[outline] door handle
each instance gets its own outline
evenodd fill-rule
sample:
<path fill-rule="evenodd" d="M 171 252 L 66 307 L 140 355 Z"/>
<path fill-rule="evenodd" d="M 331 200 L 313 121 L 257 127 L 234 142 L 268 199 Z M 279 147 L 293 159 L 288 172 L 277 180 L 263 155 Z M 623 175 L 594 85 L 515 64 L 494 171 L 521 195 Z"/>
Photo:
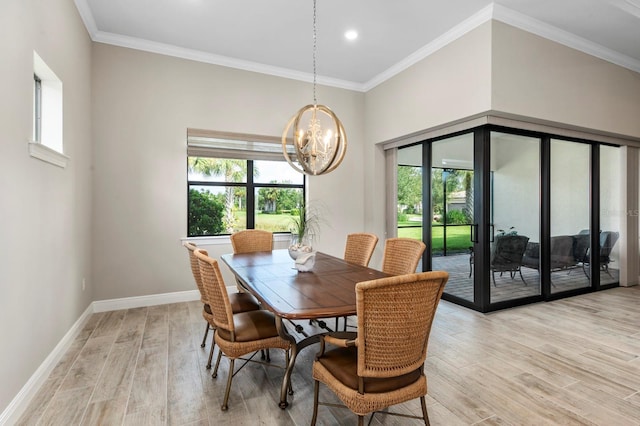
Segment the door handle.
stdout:
<path fill-rule="evenodd" d="M 471 224 L 470 227 L 470 241 L 474 243 L 476 243 L 478 242 L 477 237 L 477 224 Z"/>

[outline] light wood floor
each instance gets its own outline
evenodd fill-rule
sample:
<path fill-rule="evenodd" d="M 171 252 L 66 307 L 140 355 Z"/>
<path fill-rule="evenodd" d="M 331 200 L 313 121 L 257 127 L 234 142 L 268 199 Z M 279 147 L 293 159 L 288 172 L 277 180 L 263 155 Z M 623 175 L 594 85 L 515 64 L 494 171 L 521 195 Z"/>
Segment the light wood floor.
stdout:
<path fill-rule="evenodd" d="M 614 289 L 547 303 L 540 303 L 484 315 L 443 301 L 439 306 L 429 345 L 429 354 L 425 368 L 429 386 L 427 404 L 432 425 L 552 425 L 557 424 L 640 425 L 640 287 Z M 277 407 L 282 370 L 252 364 L 235 376 L 227 413 L 220 410 L 228 364 L 223 360 L 219 377 L 213 380 L 205 366 L 209 346 L 200 348 L 204 327 L 198 301 L 95 314 L 35 398 L 19 424 L 66 425 L 84 424 L 91 425 L 305 425 L 310 423 L 313 388 L 309 370 L 316 348 L 307 348 L 301 353 L 293 375 L 294 394 L 286 411 Z M 352 425 L 357 421 L 352 413 L 344 409 L 320 407 L 319 425 Z M 416 424 L 404 418 L 375 414 L 372 424 L 397 425 Z M 394 408 L 403 412 L 419 413 L 419 403 L 413 401 Z M 272 363 L 282 364 L 282 351 L 272 350 Z M 321 386 L 321 399 L 332 399 L 332 395 Z"/>

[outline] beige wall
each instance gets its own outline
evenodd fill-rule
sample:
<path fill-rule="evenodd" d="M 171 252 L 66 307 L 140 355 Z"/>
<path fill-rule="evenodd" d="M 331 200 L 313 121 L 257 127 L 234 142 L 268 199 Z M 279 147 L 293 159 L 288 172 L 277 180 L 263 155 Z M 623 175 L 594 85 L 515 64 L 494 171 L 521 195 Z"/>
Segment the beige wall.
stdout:
<path fill-rule="evenodd" d="M 490 109 L 491 93 L 491 25 L 486 23 L 468 33 L 416 64 L 366 93 L 365 98 L 365 135 L 368 148 L 363 159 L 365 178 L 366 227 L 381 237 L 385 237 L 385 174 L 384 151 L 375 144 L 443 124 Z M 373 255 L 372 264 L 379 260 L 379 256 Z"/>
<path fill-rule="evenodd" d="M 90 304 L 93 298 L 90 276 L 90 199 L 91 195 L 90 84 L 91 43 L 72 0 L 29 1 L 23 0 L 3 0 L 0 16 L 0 50 L 2 57 L 0 69 L 0 192 L 3 198 L 0 207 L 0 329 L 0 413 L 4 410 L 32 375 Z M 71 158 L 66 170 L 30 157 L 27 144 L 32 135 L 33 79 L 33 53 L 34 49 L 63 82 L 64 122 L 64 151 Z M 87 289 L 83 292 L 81 287 L 82 277 L 87 277 Z"/>
<path fill-rule="evenodd" d="M 187 200 L 186 173 L 186 128 L 196 128 L 279 136 L 290 117 L 301 107 L 312 101 L 312 86 L 307 83 L 95 43 L 93 53 L 93 87 L 94 191 L 93 208 L 94 274 L 96 282 L 96 300 L 154 294 L 195 289 L 189 270 L 186 252 L 179 239 L 186 236 Z M 346 233 L 363 230 L 364 217 L 362 157 L 364 153 L 362 115 L 364 94 L 334 88 L 318 87 L 318 99 L 331 107 L 342 120 L 347 132 L 349 144 L 344 163 L 331 174 L 309 178 L 309 198 L 326 212 L 326 220 L 316 248 L 342 256 Z M 229 243 L 207 247 L 213 255 L 232 251 Z"/>
<path fill-rule="evenodd" d="M 577 126 L 636 137 L 640 137 L 640 74 L 497 21 L 493 21 L 492 58 L 492 109 Z"/>
<path fill-rule="evenodd" d="M 388 140 L 446 123 L 491 109 L 491 23 L 485 23 L 399 74 L 366 93 L 365 123 L 367 142 L 372 144 Z"/>

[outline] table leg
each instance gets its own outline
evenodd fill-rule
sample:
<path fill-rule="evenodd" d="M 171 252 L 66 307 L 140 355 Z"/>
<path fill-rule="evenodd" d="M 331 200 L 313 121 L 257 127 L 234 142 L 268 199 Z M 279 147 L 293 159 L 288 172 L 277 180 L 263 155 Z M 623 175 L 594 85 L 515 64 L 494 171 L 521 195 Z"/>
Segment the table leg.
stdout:
<path fill-rule="evenodd" d="M 276 315 L 276 325 L 279 335 L 283 338 L 291 342 L 291 348 L 289 362 L 286 367 L 281 389 L 281 396 L 279 406 L 282 410 L 288 407 L 287 396 L 287 392 L 290 386 L 291 376 L 298 353 L 303 349 L 315 343 L 319 343 L 321 335 L 325 335 L 328 333 L 322 333 L 310 335 L 298 341 L 288 332 L 287 328 L 283 323 L 283 318 Z M 331 332 L 331 335 L 339 339 L 351 339 L 355 338 L 356 334 L 355 332 Z M 292 391 L 288 394 L 293 394 L 293 389 Z"/>
<path fill-rule="evenodd" d="M 294 337 L 290 334 L 285 326 L 284 326 L 282 317 L 276 315 L 276 325 L 279 335 L 283 338 L 291 342 L 291 347 L 288 365 L 286 367 L 281 388 L 281 396 L 279 405 L 281 409 L 285 409 L 288 405 L 287 398 L 287 392 L 288 390 L 292 372 L 298 352 L 298 346 Z"/>

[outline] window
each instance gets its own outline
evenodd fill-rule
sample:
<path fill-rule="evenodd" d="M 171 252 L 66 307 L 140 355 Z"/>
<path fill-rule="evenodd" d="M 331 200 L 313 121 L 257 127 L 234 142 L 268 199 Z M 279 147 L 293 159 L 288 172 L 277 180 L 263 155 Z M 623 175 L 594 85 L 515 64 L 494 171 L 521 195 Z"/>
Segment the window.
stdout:
<path fill-rule="evenodd" d="M 200 236 L 227 235 L 243 229 L 262 229 L 274 232 L 288 232 L 292 219 L 304 198 L 305 190 L 305 177 L 293 169 L 276 150 L 281 145 L 272 141 L 262 142 L 253 140 L 261 137 L 243 135 L 247 140 L 239 140 L 189 136 L 188 141 L 188 237 Z"/>
<path fill-rule="evenodd" d="M 68 157 L 63 154 L 63 97 L 62 82 L 40 57 L 35 51 L 33 72 L 34 84 L 33 109 L 33 130 L 32 141 L 29 146 L 31 156 L 61 167 L 66 167 Z"/>
<path fill-rule="evenodd" d="M 41 138 L 42 124 L 42 80 L 34 72 L 34 128 L 33 130 L 34 138 L 33 138 L 35 142 L 40 142 Z"/>

